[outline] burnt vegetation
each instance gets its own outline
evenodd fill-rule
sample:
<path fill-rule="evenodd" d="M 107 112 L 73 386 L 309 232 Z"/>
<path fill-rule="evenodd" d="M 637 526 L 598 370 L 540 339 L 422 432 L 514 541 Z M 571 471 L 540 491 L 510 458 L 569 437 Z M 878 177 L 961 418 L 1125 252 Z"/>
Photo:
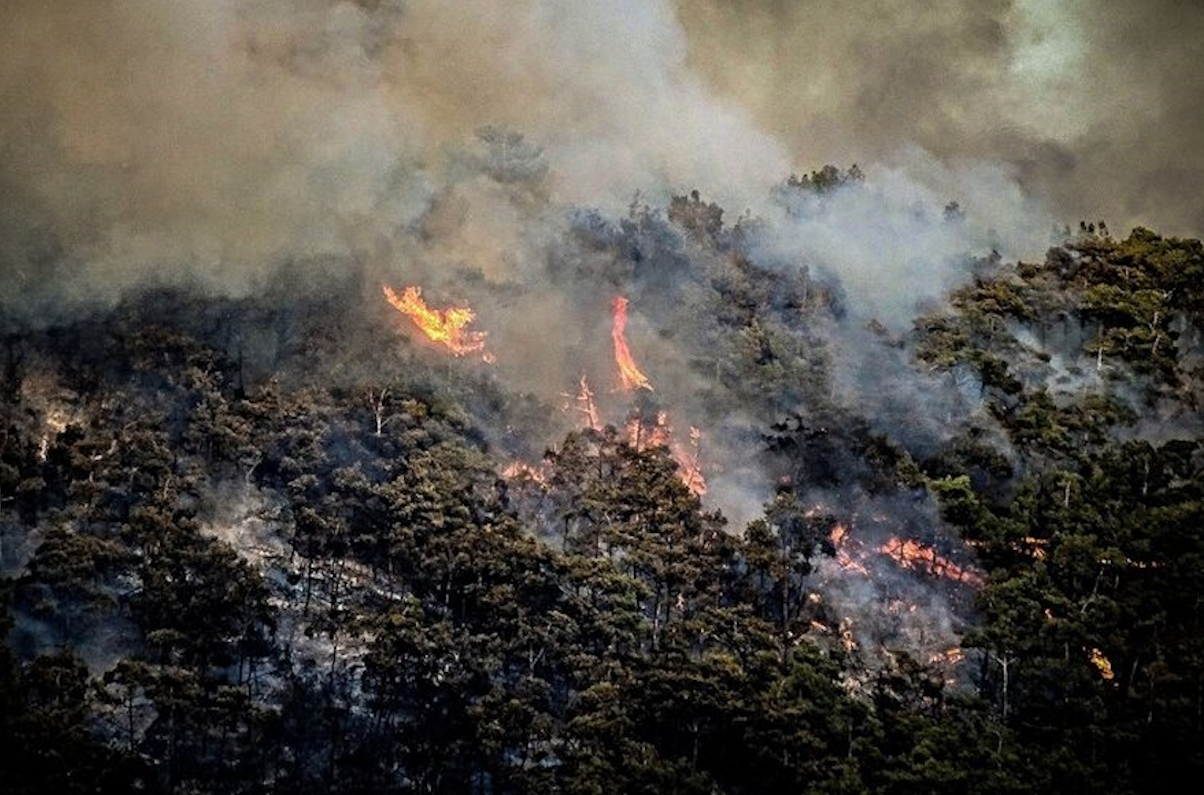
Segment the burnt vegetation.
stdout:
<path fill-rule="evenodd" d="M 484 363 L 450 358 L 409 338 L 373 281 L 356 269 L 299 292 L 288 279 L 241 300 L 170 289 L 130 294 L 118 306 L 36 328 L 8 323 L 0 356 L 0 552 L 6 645 L 0 648 L 0 724 L 4 792 L 306 793 L 311 792 L 849 792 L 1155 792 L 1204 768 L 1204 445 L 1199 419 L 1204 387 L 1204 250 L 1139 228 L 1122 240 L 1086 225 L 1035 263 L 966 258 L 963 284 L 902 332 L 852 314 L 838 281 L 803 263 L 769 268 L 757 258 L 758 218 L 735 219 L 694 191 L 657 208 L 638 202 L 616 223 L 582 213 L 543 276 L 604 308 L 613 292 L 637 296 L 645 327 L 678 350 L 683 384 L 632 397 L 632 412 L 645 419 L 689 390 L 703 429 L 726 428 L 722 459 L 706 462 L 716 481 L 746 466 L 770 484 L 759 516 L 740 528 L 685 486 L 667 446 L 634 444 L 623 427 L 584 428 L 551 397 L 520 393 Z M 833 192 L 860 189 L 861 170 L 828 168 L 786 181 L 777 194 L 785 213 L 816 212 Z M 493 131 L 491 167 L 511 181 L 528 180 L 535 154 Z M 842 367 L 878 373 L 876 393 L 850 389 Z M 478 279 L 461 288 L 468 295 L 518 288 Z M 929 551 L 900 564 L 898 535 Z M 517 458 L 529 464 L 521 474 L 501 474 Z"/>

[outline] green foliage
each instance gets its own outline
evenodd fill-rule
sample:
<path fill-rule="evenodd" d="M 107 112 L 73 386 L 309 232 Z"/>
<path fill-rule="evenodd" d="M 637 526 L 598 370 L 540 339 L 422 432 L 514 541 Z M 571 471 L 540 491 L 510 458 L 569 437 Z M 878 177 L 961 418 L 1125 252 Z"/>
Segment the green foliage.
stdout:
<path fill-rule="evenodd" d="M 17 763 L 0 768 L 4 792 L 695 792 L 699 793 L 1152 792 L 1200 775 L 1202 759 L 1204 452 L 1191 418 L 1200 392 L 1189 330 L 1201 326 L 1201 246 L 1136 229 L 1125 241 L 1088 228 L 1037 264 L 973 263 L 974 278 L 902 337 L 869 324 L 878 360 L 937 379 L 969 374 L 982 401 L 875 417 L 850 394 L 842 292 L 801 265 L 771 270 L 753 256 L 758 219 L 723 225 L 723 209 L 693 192 L 658 210 L 636 203 L 624 221 L 578 229 L 548 273 L 587 294 L 639 293 L 651 327 L 682 354 L 673 379 L 632 403 L 636 424 L 690 390 L 704 421 L 756 447 L 747 460 L 720 463 L 772 473 L 773 497 L 748 527 L 732 528 L 688 490 L 668 449 L 610 429 L 567 432 L 542 400 L 508 394 L 502 378 L 423 358 L 362 302 L 377 286 L 331 284 L 304 298 L 211 302 L 162 291 L 120 306 L 105 323 L 76 323 L 10 339 L 0 410 L 0 562 L 18 572 L 0 610 L 0 739 Z M 887 648 L 874 669 L 822 637 L 826 606 L 814 591 L 838 518 L 870 525 L 896 510 L 978 563 L 982 585 L 933 586 L 941 604 L 975 600 L 962 666 L 945 669 Z M 545 170 L 539 151 L 513 132 L 482 129 L 477 164 L 509 202 L 540 202 Z M 855 190 L 861 172 L 828 167 L 791 180 L 776 193 L 788 212 L 825 212 L 834 191 Z M 557 442 L 526 480 L 499 476 L 501 459 L 533 458 L 529 429 Z M 904 580 L 871 583 L 905 606 Z M 474 290 L 513 289 L 477 278 Z M 48 423 L 53 400 L 69 419 Z"/>

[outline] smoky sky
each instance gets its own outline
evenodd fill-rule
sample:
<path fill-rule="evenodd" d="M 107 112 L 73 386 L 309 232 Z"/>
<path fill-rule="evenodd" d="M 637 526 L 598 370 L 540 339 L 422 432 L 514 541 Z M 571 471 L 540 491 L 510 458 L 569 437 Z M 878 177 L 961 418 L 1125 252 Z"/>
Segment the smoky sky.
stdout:
<path fill-rule="evenodd" d="M 1163 0 L 984 0 L 978 3 L 809 0 L 677 0 L 689 44 L 690 62 L 724 96 L 739 102 L 801 162 L 873 163 L 908 145 L 918 146 L 943 161 L 972 160 L 1007 165 L 1026 189 L 1041 199 L 1060 223 L 1105 219 L 1114 230 L 1143 224 L 1171 234 L 1199 236 L 1204 225 L 1204 45 L 1204 5 Z"/>
<path fill-rule="evenodd" d="M 188 280 L 229 294 L 252 291 L 282 262 L 347 260 L 405 272 L 425 259 L 472 260 L 488 274 L 523 268 L 557 232 L 527 204 L 498 200 L 496 187 L 476 178 L 467 150 L 481 126 L 494 125 L 524 134 L 548 167 L 540 199 L 544 206 L 587 206 L 618 214 L 638 195 L 656 202 L 697 187 L 736 218 L 747 208 L 760 213 L 774 184 L 826 162 L 860 164 L 902 212 L 904 196 L 960 200 L 978 228 L 1001 231 L 1104 218 L 1116 229 L 1141 222 L 1172 233 L 1199 233 L 1204 217 L 1200 34 L 1204 13 L 1167 2 L 799 2 L 488 0 L 216 0 L 194 4 L 151 0 L 8 0 L 0 12 L 0 299 L 48 285 L 63 303 L 116 295 L 133 283 Z"/>

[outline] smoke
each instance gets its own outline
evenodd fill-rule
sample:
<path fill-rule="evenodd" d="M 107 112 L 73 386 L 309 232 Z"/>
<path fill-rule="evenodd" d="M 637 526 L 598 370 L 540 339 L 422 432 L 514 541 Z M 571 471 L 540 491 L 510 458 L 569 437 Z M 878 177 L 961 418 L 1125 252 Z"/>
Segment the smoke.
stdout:
<path fill-rule="evenodd" d="M 697 186 L 735 216 L 747 208 L 766 214 L 769 189 L 791 172 L 830 162 L 860 162 L 873 175 L 874 191 L 841 197 L 833 212 L 785 227 L 773 251 L 829 266 L 881 319 L 899 321 L 958 277 L 956 262 L 967 250 L 1030 254 L 1055 212 L 1061 221 L 1105 216 L 1116 225 L 1143 222 L 1176 232 L 1199 232 L 1204 206 L 1196 188 L 1204 171 L 1198 61 L 1204 12 L 1169 3 L 1013 2 L 860 6 L 707 0 L 589 3 L 530 0 L 505 4 L 386 0 L 224 0 L 203 4 L 16 0 L 0 11 L 0 274 L 8 306 L 40 294 L 39 310 L 119 297 L 131 284 L 186 282 L 234 296 L 257 290 L 282 263 L 341 261 L 409 274 L 465 263 L 496 279 L 524 277 L 563 228 L 543 207 L 589 206 L 614 215 L 638 192 L 656 199 Z M 465 152 L 485 124 L 522 132 L 540 162 L 540 193 L 524 205 L 501 200 Z M 923 219 L 951 199 L 967 210 L 967 223 L 957 230 Z M 885 298 L 882 283 L 909 285 Z"/>
<path fill-rule="evenodd" d="M 1102 20 L 1084 5 L 898 9 L 896 3 L 851 13 L 841 4 L 721 3 L 716 0 L 512 0 L 220 0 L 192 3 L 11 0 L 0 12 L 0 308 L 52 322 L 78 305 L 113 302 L 137 287 L 166 283 L 238 298 L 273 286 L 282 268 L 318 284 L 339 268 L 367 273 L 380 312 L 388 312 L 376 284 L 421 284 L 433 306 L 468 300 L 498 359 L 488 378 L 551 406 L 585 374 L 597 392 L 604 421 L 622 425 L 634 401 L 613 392 L 609 302 L 616 284 L 633 290 L 629 331 L 636 356 L 656 387 L 645 418 L 669 411 L 678 443 L 698 424 L 702 456 L 718 462 L 707 502 L 722 508 L 737 531 L 762 509 L 774 482 L 763 454 L 765 423 L 733 374 L 720 386 L 720 367 L 742 365 L 765 344 L 764 369 L 819 370 L 830 355 L 838 396 L 914 451 L 929 453 L 972 411 L 953 384 L 913 374 L 902 352 L 865 328 L 872 318 L 894 335 L 965 276 L 973 254 L 1024 255 L 1046 245 L 1051 217 L 1025 188 L 1069 211 L 1187 224 L 1200 216 L 1191 161 L 1158 191 L 1153 177 L 1191 133 L 1178 85 L 1165 80 L 1187 37 L 1150 62 L 1102 65 L 1099 52 L 1122 31 L 1119 14 Z M 759 221 L 743 244 L 754 265 L 810 275 L 846 296 L 847 320 L 811 330 L 805 308 L 782 309 L 774 355 L 746 317 L 718 352 L 682 334 L 727 299 L 716 285 L 744 278 L 732 261 L 665 222 L 623 218 L 636 197 L 655 206 L 695 187 L 725 209 L 728 225 L 748 209 Z M 941 589 L 922 589 L 897 572 L 878 584 L 834 578 L 830 600 L 849 619 L 906 596 L 925 609 L 876 629 L 860 621 L 866 647 L 890 640 L 939 652 L 956 638 L 956 617 Z M 793 172 L 857 161 L 870 178 L 801 207 L 784 208 L 773 192 Z M 1156 84 L 1139 107 L 1166 122 L 1165 135 L 1140 152 L 1142 114 L 1125 114 L 1130 96 Z M 760 405 L 791 413 L 801 398 L 785 380 L 781 395 L 757 395 Z M 1123 94 L 1080 82 L 1082 74 L 1127 75 Z M 952 200 L 966 211 L 951 220 L 942 210 Z M 697 268 L 693 281 L 680 277 L 685 259 Z"/>
<path fill-rule="evenodd" d="M 804 162 L 876 162 L 893 156 L 903 146 L 918 146 L 943 162 L 987 162 L 1013 171 L 1023 187 L 1057 210 L 1060 223 L 1105 218 L 1115 229 L 1143 223 L 1169 233 L 1196 236 L 1204 230 L 1204 198 L 1197 189 L 1204 174 L 1204 73 L 1198 67 L 1204 55 L 1204 7 L 1161 0 L 1150 2 L 995 0 L 983 3 L 874 3 L 676 0 L 690 47 L 690 64 L 724 95 L 738 101 Z"/>
<path fill-rule="evenodd" d="M 900 330 L 915 311 L 962 277 L 967 254 L 1027 249 L 1048 226 L 1017 184 L 1024 170 L 984 149 L 942 159 L 934 137 L 899 128 L 889 150 L 867 137 L 865 154 L 882 155 L 863 187 L 831 194 L 821 212 L 786 215 L 770 198 L 789 172 L 816 165 L 815 148 L 786 133 L 755 92 L 731 96 L 712 68 L 735 57 L 736 34 L 751 29 L 754 48 L 777 41 L 801 19 L 785 5 L 756 6 L 746 18 L 700 2 L 524 0 L 505 4 L 427 0 L 226 0 L 204 3 L 6 2 L 0 14 L 0 306 L 50 323 L 79 303 L 114 301 L 138 286 L 170 283 L 236 297 L 262 290 L 282 268 L 319 285 L 335 268 L 355 269 L 394 282 L 421 282 L 433 304 L 469 299 L 499 356 L 496 372 L 508 386 L 553 400 L 585 371 L 598 389 L 609 389 L 607 284 L 622 281 L 614 250 L 616 220 L 638 194 L 654 203 L 697 186 L 735 217 L 747 209 L 768 222 L 751 256 L 781 268 L 808 268 L 848 294 L 857 324 L 873 316 Z M 685 297 L 670 270 L 682 241 L 662 242 L 656 296 L 633 295 L 631 330 L 642 358 L 682 431 L 714 410 L 691 410 L 712 394 L 686 361 L 671 323 L 646 321 Z M 978 86 L 1007 38 L 969 12 L 925 13 L 906 26 L 926 47 L 908 74 L 937 90 L 928 59 L 939 51 L 979 65 L 956 73 L 965 91 Z M 839 331 L 853 401 L 875 356 L 866 334 Z M 766 73 L 763 84 L 815 123 L 862 125 L 860 120 L 796 101 L 795 84 Z M 580 244 L 578 207 L 596 208 L 610 229 L 609 254 Z M 848 40 L 834 14 L 830 35 L 795 50 L 833 54 Z M 940 212 L 949 199 L 965 205 L 965 220 L 950 224 Z M 856 85 L 828 87 L 855 105 L 866 98 Z M 731 435 L 744 441 L 759 421 L 741 417 Z M 900 111 L 907 103 L 892 94 L 882 101 Z M 715 289 L 702 282 L 694 290 L 705 298 Z M 747 491 L 743 473 L 731 490 Z M 933 396 L 930 384 L 911 391 Z"/>
<path fill-rule="evenodd" d="M 916 315 L 940 302 L 948 289 L 966 280 L 973 257 L 995 251 L 1012 259 L 1040 252 L 1050 242 L 1048 216 L 1023 194 L 1007 169 L 982 163 L 948 167 L 921 150 L 907 149 L 873 173 L 865 183 L 853 183 L 820 196 L 787 196 L 788 216 L 765 228 L 754 250 L 762 261 L 782 267 L 802 265 L 836 280 L 850 299 L 847 309 L 861 319 L 873 318 L 898 330 L 906 329 Z M 958 208 L 951 214 L 945 210 L 955 202 Z"/>
<path fill-rule="evenodd" d="M 686 65 L 686 41 L 668 3 L 584 4 L 538 0 L 509 4 L 317 0 L 166 4 L 145 0 L 115 4 L 65 0 L 51 3 L 13 2 L 0 9 L 0 92 L 6 109 L 0 124 L 0 256 L 7 298 L 48 289 L 56 303 L 117 296 L 130 285 L 151 281 L 190 282 L 227 294 L 254 291 L 280 263 L 343 257 L 356 261 L 397 258 L 416 227 L 439 236 L 438 219 L 427 216 L 438 197 L 478 219 L 499 205 L 465 187 L 461 149 L 484 124 L 519 130 L 545 150 L 550 198 L 556 202 L 620 209 L 637 190 L 663 195 L 676 184 L 712 184 L 722 200 L 744 207 L 788 167 L 784 149 L 753 125 L 744 111 L 716 96 Z M 514 219 L 501 218 L 490 232 L 501 231 L 497 251 L 513 236 Z M 467 239 L 462 259 L 481 255 Z"/>

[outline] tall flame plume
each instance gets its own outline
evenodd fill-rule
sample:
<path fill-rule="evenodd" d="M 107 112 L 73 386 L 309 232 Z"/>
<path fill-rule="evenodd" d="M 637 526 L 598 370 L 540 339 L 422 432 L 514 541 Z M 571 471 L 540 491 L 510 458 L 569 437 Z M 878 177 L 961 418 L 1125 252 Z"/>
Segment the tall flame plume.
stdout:
<path fill-rule="evenodd" d="M 621 296 L 616 296 L 612 302 L 613 316 L 612 337 L 614 346 L 615 360 L 619 371 L 621 386 L 626 391 L 631 391 L 638 388 L 646 389 L 652 391 L 652 387 L 648 379 L 640 370 L 636 364 L 630 352 L 625 335 L 628 300 Z"/>
<path fill-rule="evenodd" d="M 420 288 L 416 286 L 406 287 L 401 295 L 385 284 L 383 290 L 385 297 L 392 306 L 411 320 L 427 338 L 445 346 L 456 356 L 463 356 L 470 353 L 481 352 L 488 362 L 491 358 L 485 351 L 485 332 L 469 331 L 466 327 L 475 319 L 475 313 L 470 307 L 454 307 L 446 309 L 431 309 L 423 299 Z"/>

